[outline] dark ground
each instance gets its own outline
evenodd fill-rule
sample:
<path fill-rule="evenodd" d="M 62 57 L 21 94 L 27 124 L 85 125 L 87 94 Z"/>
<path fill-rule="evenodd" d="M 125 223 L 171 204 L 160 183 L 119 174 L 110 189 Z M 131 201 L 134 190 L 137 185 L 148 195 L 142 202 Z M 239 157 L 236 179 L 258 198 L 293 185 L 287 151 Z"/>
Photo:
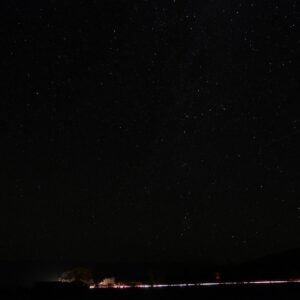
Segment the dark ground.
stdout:
<path fill-rule="evenodd" d="M 54 291 L 23 290 L 19 290 L 7 292 L 2 292 L 0 295 L 1 299 L 265 299 L 298 299 L 300 292 L 300 284 L 289 284 L 277 286 L 258 286 L 222 287 L 183 288 L 171 288 L 139 290 L 134 289 L 124 290 L 91 290 L 58 291 L 52 290 Z"/>

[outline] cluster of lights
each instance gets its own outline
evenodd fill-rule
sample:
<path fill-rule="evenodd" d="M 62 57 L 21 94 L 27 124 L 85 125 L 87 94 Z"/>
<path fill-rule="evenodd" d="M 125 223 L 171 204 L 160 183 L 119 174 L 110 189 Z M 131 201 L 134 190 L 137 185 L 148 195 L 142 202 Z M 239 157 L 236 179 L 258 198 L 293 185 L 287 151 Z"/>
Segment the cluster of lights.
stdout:
<path fill-rule="evenodd" d="M 300 279 L 292 279 L 288 280 L 272 280 L 250 281 L 240 281 L 234 282 L 236 281 L 226 282 L 210 282 L 194 283 L 190 283 L 168 284 L 152 284 L 154 285 L 144 284 L 133 285 L 119 284 L 109 285 L 105 286 L 105 285 L 100 286 L 92 285 L 91 284 L 90 289 L 101 288 L 113 288 L 117 289 L 136 288 L 140 288 L 144 289 L 151 288 L 159 288 L 186 287 L 209 286 L 219 286 L 248 285 L 274 285 L 279 284 L 296 283 L 300 283 Z"/>

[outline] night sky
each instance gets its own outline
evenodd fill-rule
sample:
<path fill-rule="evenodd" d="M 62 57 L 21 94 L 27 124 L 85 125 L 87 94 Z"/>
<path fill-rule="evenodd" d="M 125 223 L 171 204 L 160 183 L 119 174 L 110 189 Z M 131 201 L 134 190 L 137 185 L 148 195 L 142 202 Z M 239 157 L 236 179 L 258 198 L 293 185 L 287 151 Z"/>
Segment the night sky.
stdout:
<path fill-rule="evenodd" d="M 90 260 L 100 262 L 196 262 L 215 263 L 238 262 L 269 254 L 300 247 L 300 122 L 298 85 L 299 75 L 299 3 L 295 0 L 263 0 L 252 1 L 230 0 L 164 0 L 68 1 L 64 0 L 1 1 L 1 92 L 0 111 L 1 153 L 0 184 L 0 260 Z"/>

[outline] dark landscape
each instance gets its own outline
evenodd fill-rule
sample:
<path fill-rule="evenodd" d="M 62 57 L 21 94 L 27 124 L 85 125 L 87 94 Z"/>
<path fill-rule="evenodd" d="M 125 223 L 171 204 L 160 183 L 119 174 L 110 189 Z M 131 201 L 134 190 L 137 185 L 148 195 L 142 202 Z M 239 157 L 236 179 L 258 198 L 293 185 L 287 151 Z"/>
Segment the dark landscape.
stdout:
<path fill-rule="evenodd" d="M 223 287 L 187 288 L 169 288 L 157 290 L 98 290 L 96 291 L 72 289 L 64 291 L 60 291 L 59 289 L 39 291 L 33 290 L 20 290 L 0 293 L 1 299 L 58 299 L 110 299 L 158 299 L 247 299 L 252 300 L 257 299 L 261 300 L 270 299 L 298 299 L 300 291 L 299 284 L 285 284 L 287 285 L 272 287 L 267 286 L 251 287 Z"/>
<path fill-rule="evenodd" d="M 58 282 L 60 271 L 76 266 L 75 262 L 63 263 L 28 262 L 16 263 L 1 263 L 2 276 L 0 294 L 3 298 L 30 299 L 132 299 L 178 299 L 198 297 L 206 299 L 296 299 L 300 292 L 300 263 L 299 248 L 291 251 L 264 257 L 244 264 L 226 265 L 221 266 L 186 264 L 144 264 L 138 263 L 124 264 L 82 262 L 80 266 L 91 268 L 95 281 L 111 276 L 115 276 L 123 282 L 142 282 L 148 284 L 148 288 L 138 288 L 133 285 L 125 288 L 109 288 L 91 289 L 80 281 L 68 283 Z M 198 283 L 211 283 L 220 285 L 193 287 L 155 287 L 155 285 L 162 284 L 183 283 L 181 282 Z M 276 282 L 267 284 L 268 279 Z M 291 282 L 280 283 L 283 279 Z M 216 280 L 216 272 L 221 277 Z M 246 283 L 254 280 L 259 283 Z M 236 284 L 221 285 L 227 282 Z"/>

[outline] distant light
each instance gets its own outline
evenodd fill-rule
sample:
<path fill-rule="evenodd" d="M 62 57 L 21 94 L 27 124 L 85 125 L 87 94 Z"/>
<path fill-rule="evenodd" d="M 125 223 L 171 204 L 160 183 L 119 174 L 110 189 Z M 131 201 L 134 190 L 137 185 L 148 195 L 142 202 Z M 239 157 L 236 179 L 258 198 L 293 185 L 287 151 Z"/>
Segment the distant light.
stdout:
<path fill-rule="evenodd" d="M 247 285 L 274 285 L 279 284 L 296 283 L 300 283 L 300 279 L 291 279 L 287 280 L 272 280 L 240 281 L 218 282 L 209 282 L 189 283 L 167 284 L 157 284 L 151 285 L 147 284 L 129 285 L 123 284 L 105 285 L 107 286 L 101 285 L 97 286 L 92 284 L 89 288 L 91 289 L 100 288 L 112 288 L 116 289 L 133 288 L 150 289 L 148 288 L 172 288 L 185 287 L 216 286 L 222 286 Z"/>

